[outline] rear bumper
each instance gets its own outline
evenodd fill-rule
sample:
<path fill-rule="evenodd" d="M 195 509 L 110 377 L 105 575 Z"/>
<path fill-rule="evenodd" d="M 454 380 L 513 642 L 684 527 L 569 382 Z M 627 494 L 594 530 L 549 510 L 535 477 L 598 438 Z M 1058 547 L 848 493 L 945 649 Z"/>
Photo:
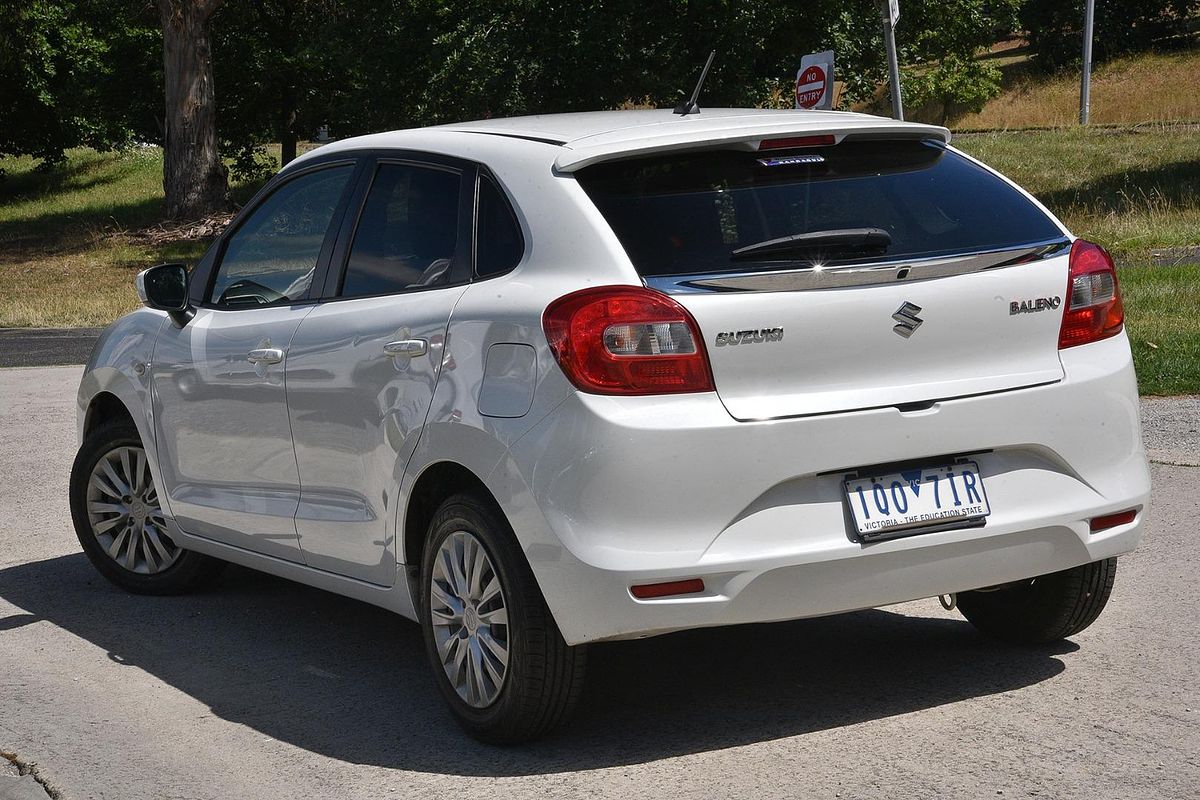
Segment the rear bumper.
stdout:
<path fill-rule="evenodd" d="M 1136 546 L 1149 498 L 1149 476 L 1139 429 L 1137 395 L 1127 340 L 1123 336 L 1062 352 L 1065 380 L 1046 386 L 942 402 L 927 410 L 905 414 L 894 408 L 762 422 L 734 422 L 714 394 L 650 398 L 610 398 L 575 394 L 512 447 L 508 464 L 492 476 L 554 616 L 568 643 L 635 637 L 694 627 L 798 618 L 872 607 L 1040 575 L 1127 552 Z M 841 496 L 842 473 L 859 467 L 913 459 L 937 460 L 965 453 L 979 463 L 993 512 L 983 528 L 944 531 L 870 544 L 857 543 Z M 634 584 L 697 577 L 705 579 L 704 594 L 636 601 L 628 590 Z M 1142 510 L 1132 523 L 1092 535 L 1087 519 L 1132 507 Z"/>

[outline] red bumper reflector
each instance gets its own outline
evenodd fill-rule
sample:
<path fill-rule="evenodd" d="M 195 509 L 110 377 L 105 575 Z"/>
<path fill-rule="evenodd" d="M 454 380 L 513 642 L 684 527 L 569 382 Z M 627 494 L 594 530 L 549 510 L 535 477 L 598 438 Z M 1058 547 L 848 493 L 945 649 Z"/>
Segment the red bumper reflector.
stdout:
<path fill-rule="evenodd" d="M 1138 513 L 1136 509 L 1129 510 L 1107 515 L 1101 516 L 1091 519 L 1089 523 L 1091 532 L 1097 532 L 1129 523 L 1133 521 Z"/>
<path fill-rule="evenodd" d="M 668 596 L 699 593 L 704 591 L 705 587 L 701 578 L 633 586 L 629 589 L 634 597 L 640 599 L 649 599 Z"/>
<path fill-rule="evenodd" d="M 758 148 L 759 151 L 778 149 L 784 149 L 800 147 L 826 146 L 835 144 L 835 137 L 831 135 L 812 135 L 807 136 L 767 139 L 761 141 Z"/>

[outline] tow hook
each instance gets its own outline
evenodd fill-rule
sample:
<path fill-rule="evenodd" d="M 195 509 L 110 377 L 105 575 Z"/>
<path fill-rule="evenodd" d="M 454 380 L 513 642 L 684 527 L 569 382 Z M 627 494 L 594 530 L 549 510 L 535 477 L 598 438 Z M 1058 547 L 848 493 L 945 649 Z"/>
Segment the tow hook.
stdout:
<path fill-rule="evenodd" d="M 937 596 L 943 608 L 949 611 L 953 611 L 957 606 L 957 593 L 950 593 Z"/>

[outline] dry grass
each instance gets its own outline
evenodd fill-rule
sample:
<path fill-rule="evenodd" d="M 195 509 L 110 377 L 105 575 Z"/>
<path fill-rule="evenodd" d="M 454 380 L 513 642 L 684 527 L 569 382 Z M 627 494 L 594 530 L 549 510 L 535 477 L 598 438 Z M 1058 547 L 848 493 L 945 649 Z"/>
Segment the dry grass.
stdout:
<path fill-rule="evenodd" d="M 165 261 L 195 261 L 203 252 L 214 230 L 187 231 L 182 235 L 161 235 L 162 157 L 159 148 L 145 148 L 122 153 L 99 153 L 84 149 L 71 151 L 66 164 L 40 172 L 31 158 L 1 159 L 0 166 L 7 174 L 0 181 L 0 327 L 103 326 L 138 304 L 132 283 L 138 270 Z M 234 195 L 243 199 L 253 187 L 237 187 Z"/>
<path fill-rule="evenodd" d="M 1147 54 L 1112 61 L 1096 68 L 1092 76 L 1090 120 L 1093 124 L 1131 124 L 1168 121 L 1200 121 L 1200 92 L 1196 85 L 1200 70 L 1200 49 L 1187 52 L 1168 54 Z M 1021 75 L 998 97 L 987 103 L 979 113 L 967 114 L 953 119 L 951 127 L 960 130 L 1001 129 L 1068 126 L 1078 123 L 1079 79 L 1078 72 L 1067 72 L 1055 76 Z"/>

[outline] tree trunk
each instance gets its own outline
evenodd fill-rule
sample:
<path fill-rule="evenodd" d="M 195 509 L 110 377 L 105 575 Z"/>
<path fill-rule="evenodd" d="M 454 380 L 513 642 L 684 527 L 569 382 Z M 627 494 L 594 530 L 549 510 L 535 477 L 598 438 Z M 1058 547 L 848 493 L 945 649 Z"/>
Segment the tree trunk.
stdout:
<path fill-rule="evenodd" d="M 218 153 L 215 120 L 215 103 L 208 21 L 222 0 L 158 0 L 163 32 L 166 100 L 164 166 L 165 214 L 173 219 L 196 219 L 226 208 L 230 202 L 227 170 Z"/>
<path fill-rule="evenodd" d="M 296 131 L 296 120 L 297 114 L 292 92 L 289 87 L 282 92 L 281 101 L 282 109 L 280 131 L 281 153 L 281 166 L 287 165 L 291 161 L 295 159 L 297 155 L 298 137 Z"/>

